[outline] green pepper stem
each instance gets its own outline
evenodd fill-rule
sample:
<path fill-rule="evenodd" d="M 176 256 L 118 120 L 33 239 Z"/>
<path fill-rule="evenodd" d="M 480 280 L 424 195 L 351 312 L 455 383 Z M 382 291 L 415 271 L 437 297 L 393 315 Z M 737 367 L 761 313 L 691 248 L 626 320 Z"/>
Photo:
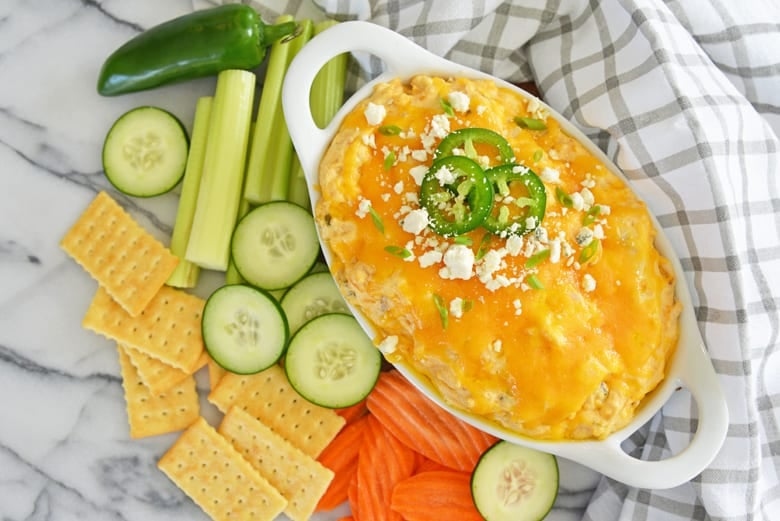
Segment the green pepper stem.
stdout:
<path fill-rule="evenodd" d="M 300 29 L 298 24 L 294 21 L 291 21 L 278 24 L 265 26 L 262 34 L 260 43 L 263 47 L 267 47 L 281 38 L 295 33 L 296 37 Z"/>

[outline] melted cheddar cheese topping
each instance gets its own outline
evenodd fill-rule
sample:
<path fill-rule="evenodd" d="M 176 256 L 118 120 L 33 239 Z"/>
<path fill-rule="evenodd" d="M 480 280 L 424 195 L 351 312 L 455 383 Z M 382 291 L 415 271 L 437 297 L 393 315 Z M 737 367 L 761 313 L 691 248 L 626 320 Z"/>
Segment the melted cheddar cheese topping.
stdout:
<path fill-rule="evenodd" d="M 495 421 L 523 435 L 541 439 L 601 439 L 628 423 L 644 396 L 664 378 L 665 366 L 677 343 L 679 304 L 675 301 L 672 269 L 654 246 L 655 229 L 646 209 L 627 186 L 576 140 L 567 135 L 539 103 L 489 81 L 416 76 L 406 83 L 396 80 L 376 86 L 372 95 L 348 114 L 320 164 L 319 181 L 321 198 L 314 212 L 323 238 L 332 252 L 331 269 L 347 298 L 371 320 L 380 336 L 375 340 L 390 361 L 404 360 L 429 377 L 446 401 L 459 408 Z M 490 128 L 505 137 L 515 151 L 516 161 L 540 175 L 547 193 L 546 215 L 535 231 L 519 237 L 489 236 L 481 227 L 458 239 L 438 236 L 428 227 L 418 199 L 420 178 L 431 164 L 433 149 L 450 132 L 463 127 Z M 477 161 L 487 166 L 495 163 L 495 150 L 477 145 Z M 530 130 L 515 123 L 518 116 L 544 121 L 545 130 Z"/>

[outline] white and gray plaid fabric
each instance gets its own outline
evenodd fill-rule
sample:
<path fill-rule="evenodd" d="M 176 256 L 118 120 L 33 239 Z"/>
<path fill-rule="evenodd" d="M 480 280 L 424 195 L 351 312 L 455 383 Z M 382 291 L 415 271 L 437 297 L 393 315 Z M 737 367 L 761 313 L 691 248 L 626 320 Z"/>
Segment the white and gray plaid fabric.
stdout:
<path fill-rule="evenodd" d="M 576 466 L 562 476 L 563 489 L 550 519 L 625 520 L 780 520 L 780 314 L 780 176 L 778 158 L 780 126 L 780 3 L 774 0 L 737 1 L 733 0 L 545 0 L 468 2 L 400 0 L 336 0 L 253 2 L 267 20 L 285 11 L 303 16 L 369 20 L 393 29 L 442 56 L 514 82 L 534 81 L 548 103 L 583 129 L 620 166 L 663 225 L 683 263 L 703 337 L 728 398 L 731 423 L 723 450 L 709 468 L 688 484 L 666 491 L 632 489 L 607 478 L 591 480 Z M 651 422 L 627 441 L 628 449 L 635 457 L 660 459 L 685 448 L 697 425 L 695 405 L 686 393 L 675 396 Z M 368 60 L 353 65 L 352 87 L 376 74 L 382 64 Z"/>

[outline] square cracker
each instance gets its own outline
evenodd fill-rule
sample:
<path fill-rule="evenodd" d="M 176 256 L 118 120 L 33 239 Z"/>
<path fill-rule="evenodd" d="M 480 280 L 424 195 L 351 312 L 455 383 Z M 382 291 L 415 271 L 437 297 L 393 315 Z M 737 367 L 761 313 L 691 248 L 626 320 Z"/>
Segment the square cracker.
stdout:
<path fill-rule="evenodd" d="M 158 394 L 169 389 L 186 378 L 191 374 L 169 365 L 130 346 L 122 345 L 138 373 L 140 378 L 153 394 Z M 204 350 L 193 372 L 196 371 L 207 364 L 209 359 L 206 351 Z"/>
<path fill-rule="evenodd" d="M 334 476 L 333 472 L 291 444 L 244 410 L 234 406 L 227 413 L 217 431 L 228 440 L 288 502 L 284 512 L 292 521 L 306 521 L 313 514 L 320 499 L 327 489 Z"/>
<path fill-rule="evenodd" d="M 229 372 L 223 376 L 216 388 L 212 390 L 208 398 L 224 414 L 234 405 L 244 410 L 262 422 L 306 454 L 315 459 L 343 427 L 345 420 L 331 409 L 315 405 L 300 396 L 290 385 L 281 367 L 275 365 L 262 372 L 251 375 L 238 375 Z"/>
<path fill-rule="evenodd" d="M 213 360 L 214 359 L 209 358 L 208 363 L 208 370 L 210 386 L 211 390 L 215 389 L 222 377 L 228 372 Z"/>
<path fill-rule="evenodd" d="M 287 502 L 228 441 L 217 433 L 201 416 L 192 425 L 159 460 L 158 467 L 162 471 L 215 521 L 245 520 L 262 521 L 272 521 L 285 509 Z"/>
<path fill-rule="evenodd" d="M 189 374 L 193 374 L 200 362 L 204 350 L 201 332 L 201 316 L 205 302 L 199 298 L 167 286 L 163 286 L 146 308 L 137 317 L 132 317 L 113 300 L 104 288 L 99 287 L 83 320 L 82 325 L 121 344 L 128 345 L 171 366 L 178 368 Z"/>
<path fill-rule="evenodd" d="M 127 409 L 128 422 L 130 427 L 130 434 L 132 438 L 139 438 L 183 430 L 199 417 L 199 402 L 194 378 L 190 376 L 172 388 L 160 394 L 153 394 L 142 382 L 126 351 L 118 345 L 119 356 Z"/>
<path fill-rule="evenodd" d="M 60 246 L 78 263 L 132 316 L 138 315 L 147 305 L 172 273 L 179 261 L 167 248 L 139 225 L 106 192 L 100 192 L 61 241 Z"/>

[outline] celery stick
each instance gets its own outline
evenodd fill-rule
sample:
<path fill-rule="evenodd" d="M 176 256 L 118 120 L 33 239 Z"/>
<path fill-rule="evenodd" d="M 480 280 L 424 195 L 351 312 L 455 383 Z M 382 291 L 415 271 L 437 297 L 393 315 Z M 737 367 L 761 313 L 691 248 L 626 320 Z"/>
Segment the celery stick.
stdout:
<path fill-rule="evenodd" d="M 231 257 L 225 276 L 225 280 L 226 284 L 243 284 L 245 281 L 236 268 L 235 264 Z M 250 204 L 246 199 L 242 197 L 240 202 L 237 221 L 247 214 L 250 208 Z"/>
<path fill-rule="evenodd" d="M 277 113 L 274 120 L 275 127 L 272 136 L 266 169 L 270 177 L 268 184 L 268 200 L 287 200 L 292 160 L 294 150 L 283 113 L 281 98 L 277 103 Z M 311 39 L 313 32 L 313 24 L 311 20 L 303 20 L 299 22 L 301 29 L 299 36 L 289 43 L 290 47 L 285 74 L 292 60 L 306 43 Z"/>
<path fill-rule="evenodd" d="M 324 128 L 331 120 L 343 103 L 348 54 L 344 53 L 330 60 L 317 74 L 312 85 L 310 104 L 314 121 L 320 128 Z M 305 176 L 299 162 L 296 157 L 291 168 L 288 196 L 288 200 L 306 208 L 310 208 L 310 204 Z M 338 23 L 332 19 L 316 23 L 314 30 L 315 35 Z"/>
<path fill-rule="evenodd" d="M 201 179 L 213 97 L 200 97 L 197 102 L 195 112 L 189 153 L 174 226 L 171 239 L 170 249 L 173 254 L 179 257 L 179 264 L 166 282 L 171 286 L 185 288 L 190 288 L 196 286 L 199 275 L 200 267 L 184 259 L 192 226 Z"/>
<path fill-rule="evenodd" d="M 291 46 L 281 40 L 277 41 L 272 45 L 268 55 L 268 62 L 256 119 L 259 124 L 251 143 L 244 192 L 244 197 L 252 203 L 258 204 L 267 200 L 267 186 L 268 174 L 266 168 L 271 139 L 275 130 L 278 126 L 275 120 L 280 102 L 282 85 L 288 61 L 288 56 Z M 295 20 L 291 15 L 285 15 L 277 18 L 276 23 L 283 23 Z"/>
<path fill-rule="evenodd" d="M 213 104 L 205 153 L 203 170 L 191 235 L 186 253 L 186 259 L 208 269 L 227 270 L 231 236 L 236 223 L 244 175 L 256 77 L 252 72 L 240 70 L 226 70 L 219 73 Z"/>

